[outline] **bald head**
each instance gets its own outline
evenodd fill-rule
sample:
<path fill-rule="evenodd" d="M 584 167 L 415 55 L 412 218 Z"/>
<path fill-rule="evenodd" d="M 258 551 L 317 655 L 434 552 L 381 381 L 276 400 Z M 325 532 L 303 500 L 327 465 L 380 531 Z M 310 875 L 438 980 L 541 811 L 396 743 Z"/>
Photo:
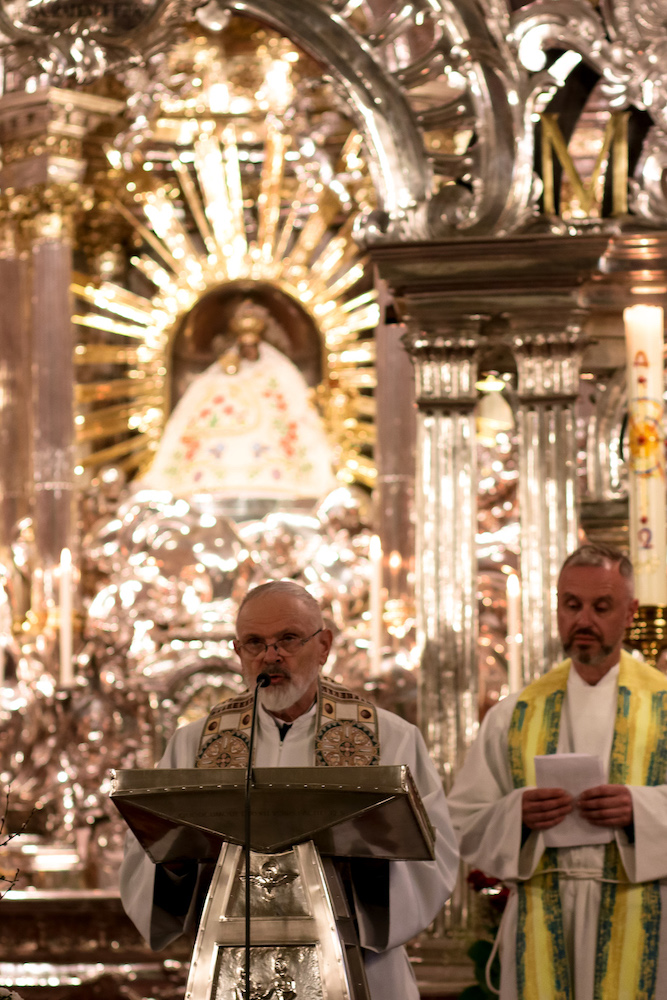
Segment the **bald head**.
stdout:
<path fill-rule="evenodd" d="M 293 581 L 285 580 L 272 580 L 249 590 L 240 604 L 237 619 L 240 619 L 242 614 L 251 602 L 265 597 L 280 596 L 289 597 L 298 602 L 310 621 L 311 619 L 319 625 L 323 624 L 321 609 L 318 603 L 306 589 Z"/>

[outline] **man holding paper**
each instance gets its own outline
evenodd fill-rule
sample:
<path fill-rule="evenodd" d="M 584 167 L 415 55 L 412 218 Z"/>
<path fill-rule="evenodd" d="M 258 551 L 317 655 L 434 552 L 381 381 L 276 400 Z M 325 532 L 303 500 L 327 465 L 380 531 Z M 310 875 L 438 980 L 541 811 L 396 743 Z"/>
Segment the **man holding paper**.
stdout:
<path fill-rule="evenodd" d="M 631 563 L 625 556 L 607 547 L 586 545 L 567 557 L 558 582 L 558 627 L 568 658 L 518 694 L 507 697 L 488 713 L 447 800 L 464 859 L 513 887 L 499 933 L 502 1000 L 604 1000 L 667 999 L 667 678 L 622 650 L 623 636 L 636 611 Z"/>

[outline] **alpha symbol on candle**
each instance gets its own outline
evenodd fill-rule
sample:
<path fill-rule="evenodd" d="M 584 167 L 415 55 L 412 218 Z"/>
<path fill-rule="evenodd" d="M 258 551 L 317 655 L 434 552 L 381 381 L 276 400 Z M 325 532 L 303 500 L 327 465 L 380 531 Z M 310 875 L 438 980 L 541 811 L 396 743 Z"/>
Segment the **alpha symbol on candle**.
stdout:
<path fill-rule="evenodd" d="M 645 351 L 641 350 L 636 353 L 634 361 L 634 367 L 648 367 L 648 360 Z"/>

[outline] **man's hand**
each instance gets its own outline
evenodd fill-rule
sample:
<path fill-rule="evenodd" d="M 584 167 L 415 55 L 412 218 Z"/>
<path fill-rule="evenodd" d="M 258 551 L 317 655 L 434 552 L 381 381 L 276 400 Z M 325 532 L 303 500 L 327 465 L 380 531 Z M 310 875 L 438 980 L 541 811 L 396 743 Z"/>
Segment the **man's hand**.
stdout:
<path fill-rule="evenodd" d="M 561 822 L 573 809 L 573 797 L 562 788 L 528 788 L 522 795 L 522 823 L 531 830 L 543 830 L 554 826 Z"/>
<path fill-rule="evenodd" d="M 627 827 L 633 822 L 633 811 L 632 798 L 629 788 L 623 785 L 601 785 L 586 790 L 580 795 L 577 803 L 583 817 L 595 825 Z"/>

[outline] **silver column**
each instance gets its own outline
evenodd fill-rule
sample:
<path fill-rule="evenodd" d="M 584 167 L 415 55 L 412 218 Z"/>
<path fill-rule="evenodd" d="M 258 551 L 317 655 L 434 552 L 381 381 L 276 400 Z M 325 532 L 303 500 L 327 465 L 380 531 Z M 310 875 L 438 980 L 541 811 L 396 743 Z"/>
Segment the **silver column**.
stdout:
<path fill-rule="evenodd" d="M 12 392 L 21 393 L 21 400 L 7 400 L 17 437 L 0 465 L 0 488 L 3 492 L 5 524 L 29 506 L 33 520 L 35 559 L 32 575 L 31 618 L 39 631 L 55 600 L 55 570 L 63 548 L 75 549 L 72 508 L 74 493 L 74 342 L 70 288 L 72 272 L 72 216 L 87 200 L 83 181 L 88 162 L 100 156 L 100 138 L 89 139 L 102 122 L 111 120 L 125 108 L 121 101 L 49 86 L 37 90 L 8 92 L 0 97 L 0 188 L 11 195 L 9 207 L 15 220 L 20 219 L 21 256 L 5 240 L 0 256 L 2 287 L 13 291 L 4 297 L 0 331 L 10 335 L 1 339 L 0 353 L 4 362 L 16 374 L 21 369 L 21 384 L 12 385 Z M 14 512 L 9 496 L 29 483 Z"/>
<path fill-rule="evenodd" d="M 414 401 L 414 376 L 410 360 L 400 341 L 406 328 L 397 322 L 381 326 L 376 336 L 376 369 L 377 373 L 376 410 L 377 441 L 376 452 L 378 474 L 377 485 L 379 530 L 383 552 L 383 588 L 386 592 L 384 618 L 390 629 L 389 638 L 393 648 L 401 648 L 401 638 L 409 632 L 414 615 L 415 543 L 415 453 L 416 421 Z"/>
<path fill-rule="evenodd" d="M 34 495 L 33 500 L 35 542 L 44 565 L 46 590 L 51 574 L 47 571 L 59 562 L 62 549 L 73 549 L 74 441 L 73 387 L 75 383 L 73 359 L 74 343 L 70 294 L 72 251 L 67 219 L 68 206 L 56 200 L 49 202 L 44 200 L 39 204 L 31 223 L 32 236 L 30 252 L 31 264 L 32 418 L 33 434 Z M 45 593 L 47 599 L 54 595 Z"/>
<path fill-rule="evenodd" d="M 0 312 L 0 546 L 6 546 L 12 537 L 16 524 L 29 513 L 31 473 L 30 453 L 30 359 L 28 321 L 28 262 L 19 245 L 19 226 L 11 199 L 7 199 L 0 220 L 0 288 L 6 290 Z"/>
<path fill-rule="evenodd" d="M 477 354 L 480 343 L 480 319 L 471 316 L 433 334 L 409 333 L 403 341 L 415 365 L 417 415 L 417 456 L 416 597 L 418 642 L 421 649 L 421 718 L 427 742 L 433 758 L 448 788 L 476 732 L 478 721 L 477 690 L 477 576 L 475 539 L 476 519 L 476 446 L 473 410 L 476 400 Z"/>
<path fill-rule="evenodd" d="M 556 618 L 556 597 L 558 573 L 563 560 L 578 544 L 575 419 L 574 407 L 579 390 L 579 375 L 585 340 L 581 333 L 582 312 L 573 310 L 559 326 L 542 316 L 524 317 L 515 324 L 513 342 L 518 372 L 519 489 L 521 534 L 522 628 L 522 673 L 526 683 L 540 676 L 556 662 L 561 651 Z"/>

